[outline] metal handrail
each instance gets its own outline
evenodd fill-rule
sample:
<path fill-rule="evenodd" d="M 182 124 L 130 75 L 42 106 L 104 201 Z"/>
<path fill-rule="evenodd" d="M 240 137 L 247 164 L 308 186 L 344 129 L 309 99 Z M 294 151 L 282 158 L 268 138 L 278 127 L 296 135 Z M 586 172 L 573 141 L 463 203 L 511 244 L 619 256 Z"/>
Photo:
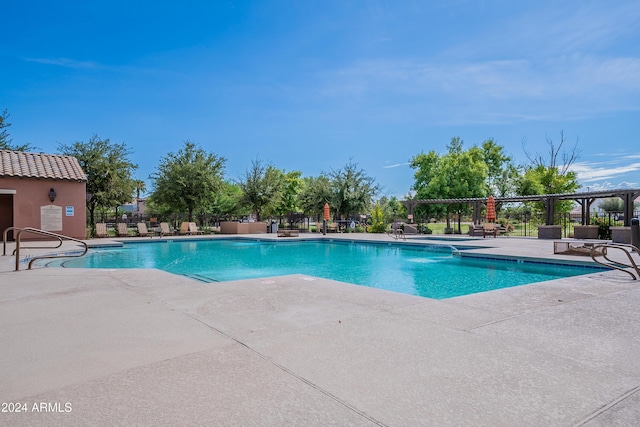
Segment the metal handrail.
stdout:
<path fill-rule="evenodd" d="M 3 252 L 2 256 L 6 256 L 7 238 L 9 231 L 14 230 L 22 230 L 21 228 L 12 226 L 5 229 L 3 235 Z M 45 246 L 22 246 L 23 249 L 38 249 L 43 248 L 50 249 L 54 249 L 58 248 L 62 246 L 63 242 L 62 238 L 56 237 L 59 241 L 58 245 L 53 247 Z M 12 255 L 15 255 L 17 248 L 13 251 Z"/>
<path fill-rule="evenodd" d="M 398 240 L 401 236 L 403 240 L 406 240 L 406 236 L 404 235 L 403 230 L 399 230 L 388 231 L 387 233 L 388 235 L 396 240 Z"/>
<path fill-rule="evenodd" d="M 598 264 L 627 273 L 636 281 L 640 277 L 640 270 L 631 255 L 634 251 L 640 254 L 640 250 L 634 245 L 619 243 L 605 243 L 594 245 L 591 250 L 591 257 Z M 626 255 L 629 262 L 628 264 L 610 259 L 607 255 L 607 249 L 619 249 Z M 601 255 L 609 263 L 606 263 L 596 259 L 598 248 L 602 248 Z M 633 272 L 626 270 L 629 268 L 633 268 L 637 276 L 633 274 Z"/>
<path fill-rule="evenodd" d="M 31 269 L 34 261 L 41 259 L 49 259 L 71 257 L 83 257 L 88 251 L 88 245 L 83 241 L 75 238 L 30 227 L 19 229 L 19 230 L 16 236 L 16 248 L 14 252 L 16 258 L 15 271 L 19 271 L 19 262 L 21 235 L 24 232 L 36 234 L 60 239 L 62 242 L 62 239 L 73 241 L 80 243 L 84 246 L 83 252 L 79 254 L 67 254 L 43 255 L 32 257 L 28 264 L 28 269 Z"/>

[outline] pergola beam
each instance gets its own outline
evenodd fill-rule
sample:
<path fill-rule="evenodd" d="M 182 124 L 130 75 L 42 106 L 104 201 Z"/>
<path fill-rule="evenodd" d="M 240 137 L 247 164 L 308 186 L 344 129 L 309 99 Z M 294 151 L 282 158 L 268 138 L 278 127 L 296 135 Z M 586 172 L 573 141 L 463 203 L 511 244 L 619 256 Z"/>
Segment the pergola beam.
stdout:
<path fill-rule="evenodd" d="M 551 194 L 526 196 L 500 197 L 495 198 L 496 203 L 523 202 L 542 202 L 545 207 L 545 219 L 546 225 L 554 225 L 555 204 L 559 201 L 566 200 L 573 200 L 582 206 L 581 213 L 582 218 L 581 223 L 584 225 L 588 225 L 590 221 L 590 208 L 593 202 L 598 199 L 613 197 L 620 197 L 624 203 L 624 225 L 629 226 L 633 212 L 634 202 L 640 195 L 640 189 L 619 189 L 615 190 L 581 193 Z M 487 203 L 487 198 L 460 198 L 456 199 L 426 199 L 418 200 L 416 199 L 401 201 L 407 208 L 409 215 L 414 215 L 415 208 L 420 205 L 427 204 L 455 204 L 466 203 L 472 205 L 473 209 L 473 220 L 475 224 L 481 222 L 481 213 L 482 205 Z"/>

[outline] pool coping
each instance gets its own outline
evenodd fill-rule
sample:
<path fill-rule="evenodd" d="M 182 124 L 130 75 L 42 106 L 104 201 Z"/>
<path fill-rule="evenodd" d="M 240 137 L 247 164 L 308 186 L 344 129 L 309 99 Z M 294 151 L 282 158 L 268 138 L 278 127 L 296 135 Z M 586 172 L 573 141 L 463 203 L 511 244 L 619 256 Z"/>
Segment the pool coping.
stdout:
<path fill-rule="evenodd" d="M 215 240 L 265 242 L 280 244 L 286 244 L 300 242 L 316 242 L 346 244 L 356 243 L 377 246 L 389 246 L 423 248 L 441 247 L 456 249 L 455 255 L 467 259 L 473 259 L 487 261 L 493 260 L 503 262 L 578 268 L 586 269 L 583 275 L 608 272 L 610 270 L 592 261 L 570 260 L 554 260 L 549 258 L 481 253 L 482 250 L 492 248 L 485 244 L 480 246 L 458 245 L 451 244 L 449 239 L 444 244 L 442 240 L 416 239 L 404 240 L 396 239 L 389 241 L 357 238 L 346 235 L 336 238 L 328 236 L 304 236 L 300 238 L 277 239 L 271 236 L 260 234 L 259 237 L 255 235 L 225 235 L 203 236 L 190 236 L 186 239 L 175 236 L 168 236 L 156 239 L 142 238 L 133 239 L 129 238 L 125 239 L 119 238 L 112 241 L 88 244 L 89 249 L 112 248 L 124 247 L 128 244 L 159 244 L 163 243 L 211 241 Z M 216 283 L 227 282 L 196 274 L 176 274 L 203 283 Z M 55 260 L 49 260 L 39 265 L 48 268 L 65 268 L 65 261 L 61 261 L 61 265 L 50 266 Z M 491 292 L 504 288 L 500 287 L 471 293 Z M 440 300 L 459 297 L 461 295 L 455 295 L 444 298 L 434 298 Z M 539 282 L 532 282 L 514 286 L 528 286 Z M 345 281 L 345 283 L 361 286 L 367 286 Z M 258 279 L 268 279 L 275 276 L 265 276 Z M 423 298 L 433 298 L 424 295 L 414 295 Z M 564 278 L 557 278 L 543 281 L 561 280 Z M 251 280 L 255 278 L 233 280 Z M 28 262 L 26 258 L 23 262 Z M 467 241 L 472 239 L 463 239 Z M 298 274 L 294 272 L 290 274 Z"/>

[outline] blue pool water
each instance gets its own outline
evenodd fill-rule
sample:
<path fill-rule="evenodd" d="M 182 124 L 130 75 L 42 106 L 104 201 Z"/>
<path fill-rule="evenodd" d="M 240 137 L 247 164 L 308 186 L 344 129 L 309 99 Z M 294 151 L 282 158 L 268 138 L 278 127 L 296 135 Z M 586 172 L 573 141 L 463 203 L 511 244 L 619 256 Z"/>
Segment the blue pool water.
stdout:
<path fill-rule="evenodd" d="M 455 255 L 452 247 L 436 245 L 414 246 L 395 244 L 374 244 L 355 242 L 301 241 L 273 242 L 233 239 L 170 241 L 152 243 L 126 243 L 124 247 L 93 249 L 85 257 L 72 259 L 61 263 L 66 267 L 101 268 L 154 268 L 211 282 L 266 277 L 298 273 L 419 296 L 439 299 L 595 272 L 593 268 L 469 258 Z"/>

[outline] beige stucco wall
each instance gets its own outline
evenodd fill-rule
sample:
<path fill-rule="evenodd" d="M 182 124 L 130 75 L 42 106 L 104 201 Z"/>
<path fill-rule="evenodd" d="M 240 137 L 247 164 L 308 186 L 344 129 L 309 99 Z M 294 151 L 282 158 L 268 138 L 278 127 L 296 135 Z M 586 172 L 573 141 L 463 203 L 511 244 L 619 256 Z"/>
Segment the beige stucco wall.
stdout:
<path fill-rule="evenodd" d="M 16 191 L 13 197 L 13 226 L 21 228 L 28 227 L 41 228 L 41 207 L 51 205 L 62 207 L 62 230 L 52 230 L 52 232 L 82 239 L 86 239 L 86 183 L 63 180 L 35 179 L 24 178 L 2 177 L 0 181 L 0 189 Z M 57 195 L 54 202 L 50 202 L 48 194 L 52 187 Z M 67 216 L 67 207 L 73 207 L 73 216 Z M 22 234 L 23 238 L 33 238 L 33 235 Z"/>

